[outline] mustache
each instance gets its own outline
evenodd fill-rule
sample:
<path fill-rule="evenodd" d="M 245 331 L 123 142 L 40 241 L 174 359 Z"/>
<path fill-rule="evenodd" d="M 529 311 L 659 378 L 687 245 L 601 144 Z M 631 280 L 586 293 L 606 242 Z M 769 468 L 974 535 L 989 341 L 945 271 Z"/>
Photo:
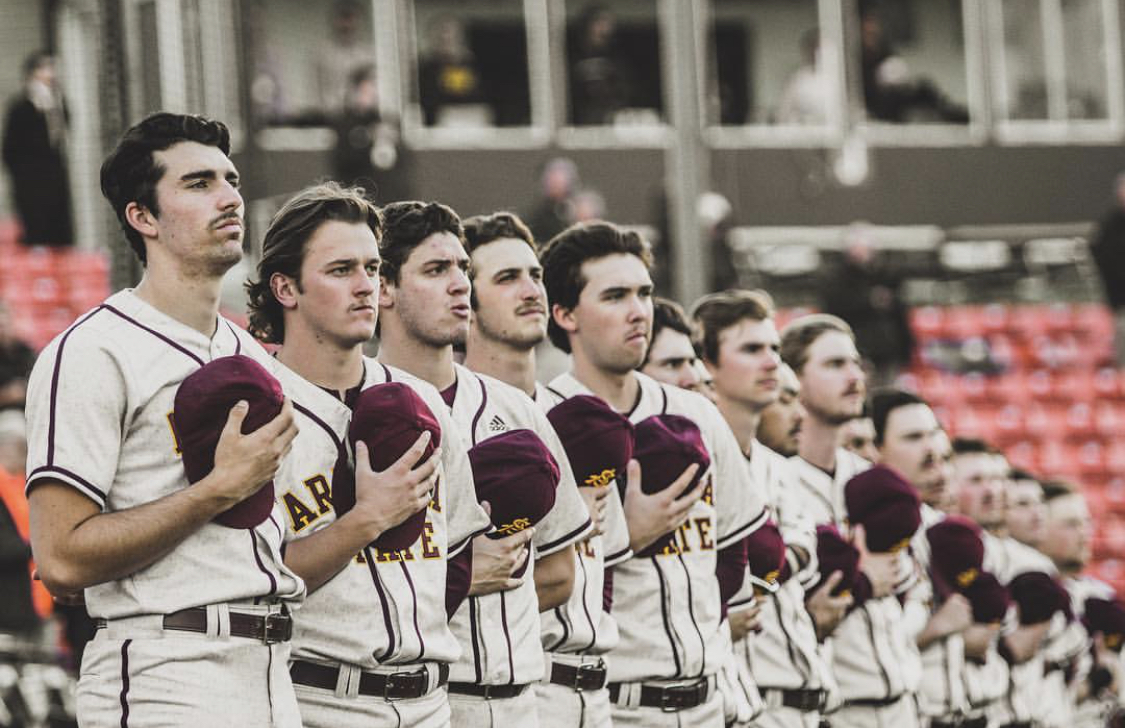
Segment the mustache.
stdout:
<path fill-rule="evenodd" d="M 221 215 L 211 222 L 211 228 L 218 228 L 230 221 L 236 221 L 242 224 L 243 220 L 241 215 L 236 212 L 228 212 Z"/>
<path fill-rule="evenodd" d="M 521 315 L 529 313 L 540 313 L 545 314 L 546 310 L 544 305 L 540 303 L 529 303 L 521 306 L 516 309 L 516 314 Z"/>

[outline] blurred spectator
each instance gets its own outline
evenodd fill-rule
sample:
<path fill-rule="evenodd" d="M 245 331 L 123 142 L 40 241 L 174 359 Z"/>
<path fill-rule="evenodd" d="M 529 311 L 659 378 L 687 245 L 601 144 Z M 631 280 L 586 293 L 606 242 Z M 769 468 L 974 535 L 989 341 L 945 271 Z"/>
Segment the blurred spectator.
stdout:
<path fill-rule="evenodd" d="M 1125 366 L 1125 171 L 1116 177 L 1116 203 L 1113 208 L 1102 220 L 1091 243 L 1091 252 L 1102 280 L 1107 304 L 1113 311 L 1116 325 L 1115 340 L 1117 362 L 1119 366 Z"/>
<path fill-rule="evenodd" d="M 11 177 L 15 207 L 23 227 L 23 241 L 28 244 L 65 245 L 72 243 L 70 195 L 65 157 L 67 120 L 65 107 L 58 87 L 54 57 L 44 52 L 35 52 L 24 63 L 25 84 L 21 93 L 14 98 L 8 108 L 2 146 L 2 157 Z"/>
<path fill-rule="evenodd" d="M 42 623 L 33 598 L 28 527 L 28 506 L 23 490 L 27 448 L 24 416 L 19 410 L 6 410 L 0 413 L 0 633 L 8 633 L 26 637 L 32 637 Z M 49 615 L 51 599 L 41 588 L 40 600 L 46 600 L 40 605 Z"/>
<path fill-rule="evenodd" d="M 337 143 L 334 158 L 336 180 L 347 185 L 361 185 L 370 193 L 378 192 L 380 200 L 391 200 L 375 181 L 395 166 L 398 160 L 398 127 L 384 119 L 379 108 L 374 66 L 360 66 L 352 72 L 344 108 L 336 123 Z"/>
<path fill-rule="evenodd" d="M 27 378 L 36 359 L 36 353 L 27 343 L 18 338 L 13 324 L 11 311 L 5 302 L 0 301 L 0 409 L 11 407 L 23 408 L 26 392 Z"/>
<path fill-rule="evenodd" d="M 577 125 L 597 125 L 612 124 L 616 113 L 629 105 L 628 61 L 615 45 L 616 19 L 608 6 L 598 4 L 588 7 L 582 17 L 570 64 L 571 103 L 573 123 Z"/>
<path fill-rule="evenodd" d="M 334 5 L 331 20 L 331 37 L 319 51 L 316 60 L 316 68 L 321 107 L 320 111 L 331 118 L 343 112 L 350 81 L 354 72 L 361 67 L 373 67 L 375 62 L 374 50 L 371 42 L 364 32 L 365 18 L 362 4 L 356 0 L 339 0 Z"/>
<path fill-rule="evenodd" d="M 420 100 L 426 126 L 475 127 L 491 125 L 494 121 L 494 115 L 487 103 L 487 88 L 469 44 L 465 27 L 462 21 L 455 17 L 446 15 L 435 20 L 430 29 L 430 46 L 428 56 L 420 63 Z"/>
<path fill-rule="evenodd" d="M 821 42 L 819 29 L 815 28 L 805 31 L 800 40 L 802 64 L 787 81 L 777 111 L 777 121 L 782 124 L 807 125 L 825 125 L 830 117 L 836 85 L 828 72 Z"/>
<path fill-rule="evenodd" d="M 574 195 L 578 189 L 579 179 L 577 166 L 570 158 L 558 157 L 547 162 L 544 166 L 540 180 L 541 184 L 542 196 L 530 213 L 524 216 L 537 241 L 544 243 L 569 226 L 573 218 L 572 204 Z"/>
<path fill-rule="evenodd" d="M 604 196 L 599 192 L 591 188 L 584 188 L 574 195 L 571 207 L 572 211 L 571 224 L 606 218 L 606 204 Z"/>
<path fill-rule="evenodd" d="M 833 270 L 829 270 L 822 287 L 821 309 L 845 320 L 854 329 L 857 348 L 873 368 L 870 387 L 891 385 L 901 367 L 909 363 L 914 347 L 913 335 L 909 325 L 907 308 L 901 297 L 902 279 L 886 266 L 875 247 L 869 227 L 861 222 L 850 226 L 845 233 L 843 261 Z"/>
<path fill-rule="evenodd" d="M 884 32 L 883 22 L 876 8 L 861 4 L 862 80 L 865 104 L 868 116 L 875 120 L 898 123 L 921 121 L 939 121 L 965 123 L 969 120 L 967 111 L 948 100 L 930 79 L 916 77 L 904 59 L 894 51 Z"/>

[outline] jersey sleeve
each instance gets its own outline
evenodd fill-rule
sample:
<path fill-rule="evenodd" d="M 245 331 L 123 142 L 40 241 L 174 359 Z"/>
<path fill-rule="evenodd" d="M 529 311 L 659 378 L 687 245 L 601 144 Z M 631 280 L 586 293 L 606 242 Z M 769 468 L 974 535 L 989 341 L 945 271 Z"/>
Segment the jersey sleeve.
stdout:
<path fill-rule="evenodd" d="M 608 568 L 629 559 L 633 554 L 630 544 L 630 537 L 622 503 L 616 483 L 612 483 L 608 486 L 612 491 L 606 496 L 606 510 L 602 533 L 602 541 L 604 549 L 604 565 Z"/>
<path fill-rule="evenodd" d="M 717 517 L 717 548 L 722 549 L 752 533 L 767 521 L 769 514 L 764 497 L 763 487 L 753 481 L 748 464 L 734 435 L 717 409 L 709 402 L 705 400 L 701 403 L 706 407 L 696 422 L 705 427 L 712 450 L 712 459 L 714 501 Z"/>
<path fill-rule="evenodd" d="M 549 555 L 584 539 L 594 527 L 588 510 L 578 490 L 564 447 L 546 416 L 536 407 L 531 407 L 535 430 L 554 456 L 559 466 L 560 478 L 556 488 L 555 503 L 551 510 L 537 525 L 533 541 L 538 559 Z"/>
<path fill-rule="evenodd" d="M 462 551 L 471 541 L 473 537 L 489 530 L 491 523 L 488 515 L 478 503 L 467 449 L 465 441 L 445 408 L 437 408 L 442 434 L 441 450 L 443 476 L 446 498 L 448 538 L 448 556 L 453 557 Z"/>
<path fill-rule="evenodd" d="M 121 369 L 121 362 L 104 347 L 95 343 L 85 331 L 77 328 L 80 323 L 50 345 L 40 356 L 29 379 L 26 409 L 28 441 L 27 490 L 46 480 L 62 481 L 95 502 L 103 511 L 116 475 L 127 415 L 127 389 L 129 379 Z"/>
<path fill-rule="evenodd" d="M 786 558 L 792 573 L 804 587 L 817 581 L 819 576 L 816 546 L 816 524 L 809 514 L 804 511 L 797 499 L 799 485 L 796 481 L 796 476 L 787 462 L 779 460 L 778 465 L 780 472 L 777 483 L 777 500 L 775 517 L 779 529 L 787 546 Z M 803 559 L 798 554 L 798 550 L 803 553 Z"/>

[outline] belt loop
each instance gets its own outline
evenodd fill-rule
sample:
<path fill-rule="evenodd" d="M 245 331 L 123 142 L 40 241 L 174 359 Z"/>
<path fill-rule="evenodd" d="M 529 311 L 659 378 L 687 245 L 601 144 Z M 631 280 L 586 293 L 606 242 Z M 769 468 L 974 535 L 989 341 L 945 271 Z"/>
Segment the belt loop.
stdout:
<path fill-rule="evenodd" d="M 206 636 L 213 637 L 228 638 L 230 635 L 230 621 L 229 610 L 225 604 L 210 604 L 205 606 L 206 616 Z"/>
<path fill-rule="evenodd" d="M 440 673 L 439 664 L 435 662 L 424 663 L 423 668 L 427 676 L 425 692 L 427 695 L 438 688 L 438 684 L 440 680 Z"/>
<path fill-rule="evenodd" d="M 636 708 L 640 706 L 640 700 L 642 683 L 638 682 L 627 682 L 619 684 L 621 685 L 617 703 L 620 706 L 630 708 Z"/>
<path fill-rule="evenodd" d="M 334 693 L 335 697 L 340 698 L 354 697 L 358 692 L 358 680 L 356 680 L 355 690 L 352 689 L 353 677 L 348 665 L 340 664 L 337 671 L 337 680 Z"/>

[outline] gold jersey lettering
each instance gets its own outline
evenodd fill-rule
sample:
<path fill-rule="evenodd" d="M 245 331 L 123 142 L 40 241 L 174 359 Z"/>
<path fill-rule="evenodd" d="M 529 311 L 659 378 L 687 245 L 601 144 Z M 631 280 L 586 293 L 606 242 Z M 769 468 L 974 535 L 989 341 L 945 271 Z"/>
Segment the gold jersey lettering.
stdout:
<path fill-rule="evenodd" d="M 434 540 L 434 526 L 428 519 L 423 525 L 421 537 L 421 551 L 423 559 L 436 559 L 441 558 L 441 552 Z"/>
<path fill-rule="evenodd" d="M 181 444 L 176 427 L 174 419 L 174 412 L 169 412 L 166 416 L 167 421 L 173 440 L 174 451 L 177 456 L 182 454 Z"/>
<path fill-rule="evenodd" d="M 441 513 L 442 510 L 441 505 L 440 491 L 441 483 L 441 478 L 439 475 L 435 480 L 433 489 L 431 493 L 431 499 L 429 505 L 429 509 L 437 513 Z"/>
<path fill-rule="evenodd" d="M 332 510 L 331 489 L 329 484 L 324 476 L 319 474 L 304 481 L 304 485 L 313 498 L 320 515 L 325 514 Z"/>
<path fill-rule="evenodd" d="M 283 495 L 283 501 L 290 518 L 291 525 L 294 532 L 298 533 L 306 528 L 318 519 L 319 515 L 315 511 L 311 509 L 291 492 L 288 492 Z"/>

